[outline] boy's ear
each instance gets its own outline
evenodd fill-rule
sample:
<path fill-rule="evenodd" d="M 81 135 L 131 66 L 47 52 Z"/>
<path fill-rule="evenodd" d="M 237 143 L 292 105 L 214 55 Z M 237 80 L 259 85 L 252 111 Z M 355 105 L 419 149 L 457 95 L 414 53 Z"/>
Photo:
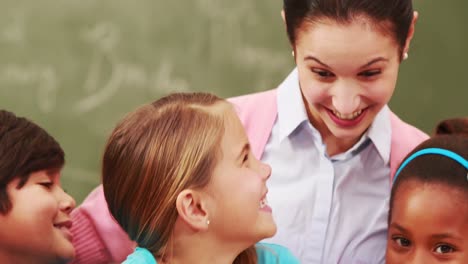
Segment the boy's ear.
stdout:
<path fill-rule="evenodd" d="M 193 229 L 197 231 L 204 231 L 208 229 L 209 219 L 207 209 L 205 204 L 200 193 L 190 189 L 186 189 L 181 192 L 177 197 L 176 202 L 176 207 L 180 218 L 188 225 Z"/>

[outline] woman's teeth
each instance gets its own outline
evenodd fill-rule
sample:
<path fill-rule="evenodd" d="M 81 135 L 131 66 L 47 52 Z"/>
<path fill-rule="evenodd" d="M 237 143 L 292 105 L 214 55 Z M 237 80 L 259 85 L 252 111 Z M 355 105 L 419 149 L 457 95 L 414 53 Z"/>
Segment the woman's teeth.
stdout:
<path fill-rule="evenodd" d="M 268 201 L 267 201 L 266 197 L 264 198 L 260 201 L 260 205 L 259 208 L 261 209 L 268 205 Z"/>
<path fill-rule="evenodd" d="M 352 113 L 353 114 L 345 115 L 344 115 L 340 113 L 335 110 L 333 110 L 333 114 L 339 118 L 342 119 L 347 120 L 351 120 L 356 118 L 362 113 L 362 109 L 361 109 L 357 111 Z"/>

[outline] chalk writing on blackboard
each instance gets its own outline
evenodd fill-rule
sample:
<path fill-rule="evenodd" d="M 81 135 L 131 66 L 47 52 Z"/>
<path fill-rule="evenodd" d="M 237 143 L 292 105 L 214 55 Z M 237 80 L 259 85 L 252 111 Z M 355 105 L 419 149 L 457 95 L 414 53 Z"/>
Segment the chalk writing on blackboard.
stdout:
<path fill-rule="evenodd" d="M 44 113 L 50 113 L 55 109 L 57 97 L 57 93 L 59 88 L 59 82 L 55 68 L 50 65 L 31 64 L 27 65 L 8 64 L 0 69 L 0 83 L 5 84 L 9 84 L 12 86 L 34 87 L 31 96 L 36 98 L 37 106 L 40 111 Z"/>

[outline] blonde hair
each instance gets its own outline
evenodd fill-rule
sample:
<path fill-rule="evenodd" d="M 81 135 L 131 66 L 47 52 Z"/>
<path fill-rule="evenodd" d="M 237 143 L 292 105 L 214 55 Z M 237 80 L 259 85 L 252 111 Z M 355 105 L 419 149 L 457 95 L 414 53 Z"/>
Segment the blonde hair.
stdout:
<path fill-rule="evenodd" d="M 162 254 L 172 234 L 178 214 L 176 207 L 177 196 L 183 190 L 189 188 L 202 188 L 208 184 L 214 168 L 222 154 L 219 146 L 224 134 L 224 117 L 222 111 L 210 111 L 215 106 L 226 104 L 226 101 L 211 94 L 203 93 L 175 93 L 143 106 L 126 116 L 116 127 L 108 140 L 103 157 L 102 176 L 105 197 L 110 211 L 119 224 L 138 245 L 149 250 L 158 257 Z M 256 252 L 253 246 L 240 253 L 234 263 L 257 264 Z"/>

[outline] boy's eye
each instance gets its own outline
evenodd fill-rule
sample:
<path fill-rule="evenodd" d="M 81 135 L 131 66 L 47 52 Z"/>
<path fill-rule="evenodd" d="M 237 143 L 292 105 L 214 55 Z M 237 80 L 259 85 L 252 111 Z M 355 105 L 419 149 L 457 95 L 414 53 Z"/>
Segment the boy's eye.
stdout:
<path fill-rule="evenodd" d="M 441 254 L 445 254 L 454 252 L 455 250 L 452 246 L 445 244 L 441 244 L 443 245 L 440 245 L 435 248 L 435 252 Z"/>
<path fill-rule="evenodd" d="M 327 78 L 336 76 L 332 73 L 332 72 L 320 69 L 314 68 L 312 68 L 311 71 L 315 73 L 319 76 L 323 78 Z"/>
<path fill-rule="evenodd" d="M 408 239 L 401 237 L 396 237 L 392 239 L 400 246 L 403 247 L 408 247 L 412 244 L 411 243 Z"/>
<path fill-rule="evenodd" d="M 377 75 L 381 73 L 381 70 L 367 70 L 369 71 L 365 71 L 358 74 L 359 76 L 366 77 L 371 77 Z"/>
<path fill-rule="evenodd" d="M 51 189 L 53 185 L 53 182 L 40 182 L 39 185 L 41 185 L 48 189 Z"/>

